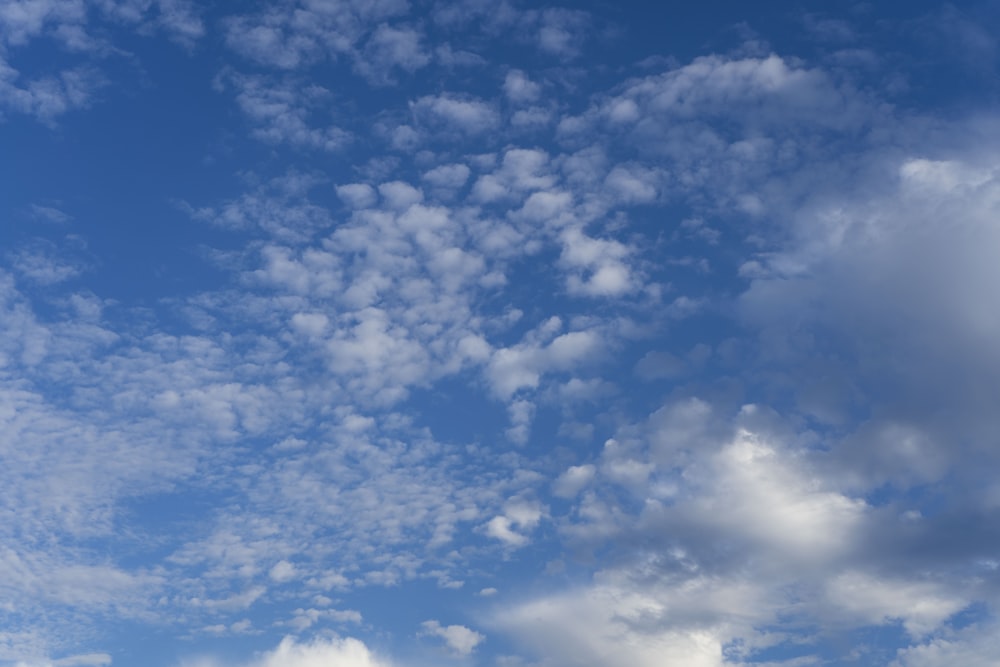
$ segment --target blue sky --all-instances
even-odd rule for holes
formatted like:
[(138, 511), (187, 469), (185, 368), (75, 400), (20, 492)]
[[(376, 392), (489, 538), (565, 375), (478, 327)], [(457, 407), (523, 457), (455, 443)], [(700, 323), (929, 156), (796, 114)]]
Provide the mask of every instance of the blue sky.
[(1000, 497), (996, 387), (1000, 386), (998, 70), (1000, 3), (578, 3), (566, 6), (493, 1), (313, 0), (231, 3), (172, 0), (0, 0), (0, 665), (7, 667), (664, 667), (863, 665), (921, 667), (1000, 665)]

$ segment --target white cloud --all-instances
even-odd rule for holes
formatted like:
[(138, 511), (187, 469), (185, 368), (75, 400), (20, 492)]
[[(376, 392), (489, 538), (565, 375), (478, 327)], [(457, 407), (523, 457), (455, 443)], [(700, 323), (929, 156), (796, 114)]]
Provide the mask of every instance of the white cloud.
[(555, 190), (557, 191), (541, 191), (530, 194), (524, 202), (523, 206), (511, 216), (516, 219), (558, 228), (565, 225), (572, 220), (571, 208), (573, 203), (573, 195), (567, 192)]
[(4, 41), (14, 45), (24, 45), (32, 38), (38, 36), (48, 23), (83, 23), (86, 18), (86, 7), (82, 1), (70, 2), (47, 2), (35, 0), (21, 0), (2, 4), (0, 8), (0, 24)]
[(44, 122), (50, 123), (57, 117), (70, 111), (89, 107), (96, 91), (103, 85), (103, 79), (94, 69), (82, 67), (65, 70), (57, 74), (20, 82), (21, 77), (18, 71), (13, 68), (0, 56), (0, 112), (5, 110), (34, 116)]
[(51, 126), (58, 117), (71, 111), (90, 107), (98, 90), (106, 84), (106, 79), (98, 68), (85, 62), (53, 72), (49, 70), (43, 75), (22, 75), (10, 59), (16, 57), (20, 48), (41, 37), (51, 38), (68, 51), (79, 55), (99, 57), (118, 52), (116, 47), (104, 37), (109, 23), (124, 26), (143, 34), (161, 30), (177, 43), (189, 48), (204, 34), (204, 26), (194, 6), (186, 0), (151, 0), (140, 2), (88, 2), (84, 0), (8, 0), (0, 6), (0, 113), (9, 112), (31, 115)]
[(514, 443), (523, 445), (528, 442), (530, 435), (530, 428), (535, 412), (535, 405), (529, 401), (523, 400), (519, 400), (511, 403), (508, 407), (508, 414), (510, 419), (511, 425), (506, 432), (507, 438)]
[(16, 46), (23, 46), (34, 38), (47, 34), (55, 38), (71, 51), (103, 50), (107, 45), (87, 33), (88, 24), (96, 23), (94, 15), (122, 23), (143, 33), (156, 29), (163, 29), (170, 38), (184, 46), (191, 47), (204, 33), (204, 26), (194, 5), (187, 0), (152, 0), (115, 2), (103, 0), (92, 2), (81, 0), (9, 0), (0, 7), (0, 40)]
[(580, 493), (580, 491), (588, 485), (595, 475), (595, 467), (591, 463), (579, 466), (571, 466), (557, 478), (553, 485), (553, 492), (556, 496), (564, 498), (572, 498)]
[(297, 574), (295, 566), (286, 560), (281, 560), (273, 566), (269, 572), (269, 575), (272, 580), (279, 583), (283, 583), (291, 580), (295, 578)]
[[(493, 392), (506, 400), (519, 390), (537, 388), (544, 374), (557, 371), (569, 371), (590, 361), (600, 352), (605, 345), (597, 331), (572, 331), (556, 336), (546, 343), (533, 336), (514, 346), (496, 349), (489, 364), (488, 376)], [(538, 330), (544, 337), (545, 325)], [(561, 322), (554, 325), (561, 328)]]
[[(339, 667), (390, 667), (393, 663), (376, 655), (361, 641), (353, 638), (317, 639), (307, 643), (300, 643), (291, 637), (286, 637), (274, 650), (263, 653), (260, 657), (242, 665), (241, 667), (325, 667), (333, 664)], [(209, 660), (194, 664), (210, 667), (221, 667), (217, 662)]]
[[(662, 664), (665, 655), (682, 664), (720, 665), (785, 640), (764, 631), (793, 605), (799, 619), (811, 619), (832, 633), (840, 628), (901, 623), (914, 638), (941, 631), (944, 622), (970, 603), (972, 592), (966, 585), (926, 578), (914, 571), (890, 576), (868, 572), (873, 555), (867, 544), (873, 531), (901, 530), (897, 519), (888, 522), (866, 503), (840, 493), (805, 450), (781, 441), (766, 411), (746, 406), (736, 419), (735, 434), (727, 434), (709, 404), (692, 398), (666, 407), (652, 416), (647, 436), (626, 427), (621, 438), (608, 441), (599, 464), (572, 466), (554, 482), (554, 494), (574, 501), (574, 512), (560, 519), (562, 532), (585, 544), (619, 543), (640, 537), (648, 548), (622, 552), (623, 562), (595, 574), (592, 584), (502, 605), (493, 621), (550, 661), (562, 664)], [(607, 492), (606, 484), (617, 486), (633, 500), (627, 501)], [(893, 557), (883, 555), (885, 566), (897, 570)], [(728, 549), (734, 549), (742, 555), (731, 559)]]
[(567, 277), (567, 287), (570, 293), (591, 296), (619, 296), (634, 290), (638, 287), (632, 272), (625, 261), (630, 253), (630, 248), (615, 240), (596, 239), (586, 236), (578, 227), (569, 227), (559, 235), (564, 246), (559, 260), (573, 272)]
[(363, 183), (352, 183), (335, 187), (339, 197), (350, 207), (356, 209), (363, 209), (373, 206), (376, 202), (376, 197), (374, 189), (370, 185)]
[(194, 219), (208, 222), (219, 227), (235, 231), (247, 231), (264, 234), (281, 243), (300, 245), (332, 224), (332, 216), (328, 209), (309, 200), (308, 191), (322, 182), (313, 176), (291, 171), (285, 175), (271, 179), (236, 198), (216, 207), (195, 208), (184, 206)]
[(446, 137), (456, 139), (465, 136), (480, 135), (493, 129), (499, 124), (499, 115), (492, 105), (472, 97), (446, 93), (439, 95), (424, 96), (411, 103), (410, 108), (416, 120)]
[(842, 609), (872, 624), (880, 624), (890, 620), (901, 619), (906, 630), (912, 635), (920, 637), (935, 630), (948, 618), (969, 604), (966, 598), (949, 590), (949, 586), (930, 581), (896, 580), (882, 576), (871, 576), (856, 572), (847, 572), (828, 582), (827, 593), (832, 602)]
[(590, 15), (582, 11), (563, 9), (545, 9), (538, 15), (537, 44), (540, 50), (567, 60), (574, 58), (579, 55), (590, 24)]
[(444, 190), (455, 190), (462, 187), (468, 180), (471, 173), (469, 167), (464, 164), (447, 164), (438, 166), (424, 173), (422, 179), (433, 187)]
[[(25, 292), (0, 273), (0, 484), (10, 524), (0, 529), (6, 605), (0, 604), (0, 658), (52, 654), (88, 634), (82, 617), (181, 618), (190, 629), (221, 635), (270, 631), (248, 621), (281, 608), (276, 627), (317, 631), (361, 621), (360, 611), (333, 609), (332, 591), (429, 579), (446, 588), (484, 586), (465, 570), (473, 560), (532, 544), (552, 556), (545, 576), (557, 571), (565, 549), (595, 557), (593, 580), (527, 599), (498, 601), (496, 624), (553, 664), (721, 665), (785, 640), (809, 646), (811, 623), (834, 635), (860, 627), (900, 624), (915, 643), (896, 654), (899, 665), (986, 664), (997, 657), (990, 626), (950, 629), (948, 619), (986, 595), (976, 557), (991, 545), (987, 523), (1000, 493), (977, 473), (996, 468), (987, 444), (997, 426), (990, 388), (1000, 379), (995, 302), (998, 192), (992, 153), (944, 149), (940, 122), (878, 124), (889, 104), (870, 105), (848, 80), (791, 58), (710, 56), (622, 82), (604, 94), (572, 89), (572, 71), (500, 70), (462, 50), (468, 36), (449, 34), (456, 47), (425, 42), (435, 31), (479, 23), (470, 42), (515, 33), (561, 60), (578, 56), (593, 21), (582, 13), (470, 1), (410, 22), (407, 2), (286, 1), (222, 21), (229, 47), (257, 65), (295, 72), (222, 75), (255, 137), (275, 147), (332, 150), (372, 130), (366, 113), (333, 116), (352, 87), (324, 88), (309, 78), (312, 64), (355, 71), (379, 86), (426, 67), (478, 65), (460, 76), (505, 83), (496, 100), (423, 88), (423, 77), (407, 77), (405, 96), (380, 108), (375, 136), (399, 152), (331, 166), (321, 155), (296, 153), (311, 171), (267, 179), (288, 153), (272, 148), (264, 159), (240, 164), (246, 193), (189, 213), (231, 234), (211, 255), (228, 286), (165, 299), (143, 311), (63, 285), (80, 271), (40, 251), (13, 249), (7, 257)], [(184, 2), (108, 2), (95, 9), (70, 1), (3, 3), (3, 49), (44, 36), (75, 52), (100, 50), (85, 15), (93, 14), (190, 43), (204, 28)], [(99, 80), (87, 68), (40, 76), (2, 64), (3, 110), (48, 120), (91, 103)], [(357, 640), (287, 640), (248, 665), (385, 665)], [(469, 627), (426, 621), (422, 632), (443, 640), (460, 659), (484, 639)], [(734, 331), (670, 320), (731, 313), (728, 260), (743, 265)], [(190, 503), (164, 502), (163, 524), (193, 526), (183, 536), (133, 519), (159, 493), (190, 496)], [(635, 374), (652, 382), (639, 389), (594, 374), (596, 364), (636, 361)], [(635, 415), (665, 391), (682, 398), (688, 381), (713, 399), (677, 398), (644, 420)], [(483, 391), (492, 418), (465, 425), (465, 391)], [(580, 102), (583, 114), (562, 118), (555, 143), (531, 134)], [(944, 490), (941, 513), (921, 513), (928, 482)], [(922, 148), (870, 148), (869, 142), (905, 142), (935, 126)], [(529, 441), (535, 418), (551, 447), (509, 448)], [(839, 166), (845, 140), (867, 167)], [(729, 418), (745, 396), (773, 402)], [(330, 206), (327, 169), (336, 170), (338, 205)], [(35, 206), (34, 216), (61, 221), (60, 211)], [(124, 553), (151, 564), (138, 568), (113, 559)], [(106, 655), (91, 655), (63, 664), (103, 664)], [(547, 105), (541, 93), (558, 85), (561, 98)], [(760, 249), (737, 262), (731, 251)]]
[(74, 261), (59, 257), (55, 249), (39, 244), (32, 248), (26, 248), (16, 253), (13, 258), (12, 265), (15, 271), (23, 277), (39, 284), (49, 286), (77, 277), (83, 272), (84, 268), (79, 261)]
[[(745, 593), (734, 587), (724, 588), (718, 584), (703, 580), (693, 582), (684, 589), (667, 592), (641, 592), (605, 585), (538, 598), (501, 611), (494, 620), (497, 626), (515, 634), (526, 644), (555, 664), (570, 664), (585, 667), (619, 664), (640, 667), (661, 667), (665, 664), (681, 664), (696, 667), (717, 667), (723, 664), (722, 646), (728, 638), (721, 617), (739, 614), (746, 606)], [(673, 609), (687, 617), (676, 619), (677, 629), (647, 630), (642, 627), (669, 614)], [(687, 621), (703, 615), (705, 620), (700, 623)]]
[[(520, 199), (537, 190), (547, 191), (557, 182), (550, 165), (550, 157), (546, 152), (536, 149), (515, 148), (505, 152), (500, 168), (491, 173), (480, 177), (474, 185), (472, 193), (473, 199), (484, 202), (502, 201), (508, 199)], [(565, 197), (565, 194), (555, 195), (544, 192), (538, 194)]]
[(790, 558), (812, 563), (834, 557), (857, 539), (857, 530), (867, 508), (863, 502), (849, 498), (835, 491), (820, 488), (789, 460), (785, 459), (775, 448), (752, 433), (742, 431), (734, 440), (719, 451), (712, 462), (712, 476), (704, 479), (708, 493), (694, 500), (694, 521), (705, 521), (716, 525), (726, 532), (742, 534), (766, 548), (776, 550)]
[(513, 128), (525, 130), (538, 130), (548, 126), (552, 123), (555, 116), (553, 109), (539, 106), (534, 106), (523, 109), (520, 109), (511, 116), (511, 124)]
[(416, 188), (402, 181), (395, 181), (380, 184), (377, 189), (389, 208), (402, 212), (410, 208), (413, 204), (417, 204), (423, 200), (423, 194)]
[(953, 665), (968, 665), (976, 667), (988, 667), (1000, 660), (1000, 635), (995, 623), (985, 622), (980, 624), (974, 624), (959, 631), (950, 633), (946, 636), (934, 638), (920, 644), (899, 650), (895, 661), (891, 662), (891, 667), (949, 667)]
[(611, 170), (605, 179), (605, 184), (615, 195), (618, 199), (628, 204), (639, 203), (649, 203), (657, 197), (657, 186), (658, 176), (654, 171), (640, 167), (626, 167), (619, 164)]
[(459, 656), (469, 656), (479, 644), (484, 640), (485, 636), (462, 625), (454, 625), (442, 626), (437, 620), (428, 620), (421, 624), (423, 634), (437, 637), (443, 640), (452, 652)]
[(158, 0), (157, 5), (159, 9), (159, 14), (156, 19), (157, 25), (163, 29), (174, 39), (182, 45), (190, 47), (205, 34), (204, 24), (199, 15), (195, 5), (187, 0)]
[(521, 104), (533, 102), (537, 100), (541, 93), (541, 86), (529, 79), (523, 71), (519, 70), (512, 70), (506, 75), (503, 87), (506, 95), (514, 104)]
[(545, 510), (539, 503), (517, 499), (505, 503), (503, 514), (493, 517), (486, 525), (486, 533), (490, 536), (499, 540), (509, 547), (518, 548), (527, 545), (530, 539), (523, 533), (532, 531), (540, 522), (544, 515)]
[[(689, 64), (661, 75), (637, 81), (627, 87), (623, 96), (611, 99), (601, 113), (617, 122), (638, 119), (640, 111), (663, 112), (682, 117), (692, 117), (699, 113), (725, 113), (727, 104), (736, 99), (769, 102), (764, 112), (775, 116), (766, 119), (771, 121), (790, 116), (798, 120), (805, 114), (819, 112), (823, 114), (810, 119), (815, 123), (841, 123), (851, 119), (835, 119), (832, 114), (843, 109), (844, 100), (825, 73), (791, 65), (779, 56), (773, 54), (765, 58), (728, 59), (718, 56), (699, 57)], [(825, 104), (834, 107), (822, 109)]]
[(392, 83), (395, 69), (411, 73), (427, 65), (431, 60), (430, 55), (422, 46), (422, 36), (417, 30), (407, 27), (397, 28), (382, 23), (368, 39), (361, 54), (355, 61), (355, 69), (373, 83), (386, 85)]

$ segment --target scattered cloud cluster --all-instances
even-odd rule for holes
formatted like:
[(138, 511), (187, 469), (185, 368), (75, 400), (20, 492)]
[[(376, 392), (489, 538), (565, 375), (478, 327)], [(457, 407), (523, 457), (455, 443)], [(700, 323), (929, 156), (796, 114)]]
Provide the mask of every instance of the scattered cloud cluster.
[[(470, 0), (418, 4), (399, 0), (276, 0), (250, 8), (198, 7), (182, 0), (0, 0), (0, 133), (20, 131), (41, 157), (23, 164), (32, 182), (1, 215), (11, 220), (0, 269), (0, 665), (130, 665), (136, 650), (117, 636), (169, 637), (163, 667), (473, 664), (562, 666), (882, 664), (907, 667), (997, 663), (997, 452), (1000, 313), (995, 306), (1000, 188), (993, 108), (940, 112), (859, 43), (886, 27), (927, 40), (925, 22), (873, 23), (810, 14), (796, 19), (816, 40), (816, 54), (779, 53), (743, 26), (733, 49), (599, 67), (591, 51), (623, 47), (596, 7), (585, 10)], [(149, 124), (175, 128), (150, 164), (92, 156), (114, 179), (80, 172), (75, 120), (96, 118), (110, 156), (135, 154), (133, 118), (116, 117), (125, 62), (144, 83), (131, 94), (148, 104)], [(153, 51), (191, 78), (182, 86), (164, 79)], [(952, 8), (945, 23), (994, 47)], [(178, 93), (195, 113), (176, 116)]]

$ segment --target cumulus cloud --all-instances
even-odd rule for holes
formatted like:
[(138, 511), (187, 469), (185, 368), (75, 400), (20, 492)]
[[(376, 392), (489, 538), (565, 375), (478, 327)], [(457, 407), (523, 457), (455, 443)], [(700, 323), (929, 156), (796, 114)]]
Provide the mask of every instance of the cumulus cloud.
[(442, 626), (437, 620), (428, 620), (421, 624), (423, 634), (437, 637), (443, 640), (448, 647), (456, 656), (469, 656), (474, 650), (486, 637), (482, 634), (461, 625), (454, 625)]
[(506, 75), (503, 86), (504, 91), (506, 95), (513, 103), (518, 104), (533, 102), (539, 98), (541, 91), (541, 86), (528, 78), (522, 70), (513, 70)]
[(591, 463), (579, 466), (572, 466), (560, 475), (554, 483), (553, 491), (556, 496), (567, 498), (571, 498), (577, 495), (593, 478), (595, 474), (595, 468)]
[(586, 236), (579, 228), (571, 227), (561, 234), (563, 250), (559, 260), (573, 271), (567, 278), (567, 287), (571, 293), (593, 296), (618, 296), (633, 290), (637, 287), (633, 273), (625, 261), (630, 252), (626, 246), (618, 241), (597, 239)]
[(503, 514), (493, 517), (486, 525), (486, 534), (502, 542), (507, 546), (517, 548), (528, 544), (529, 538), (524, 534), (536, 528), (544, 515), (544, 508), (536, 502), (515, 499), (506, 503)]
[(495, 128), (499, 122), (499, 115), (495, 108), (485, 101), (468, 96), (446, 93), (438, 95), (424, 96), (411, 103), (410, 108), (415, 119), (420, 123), (448, 138), (457, 138), (480, 135)]
[(533, 389), (538, 387), (543, 375), (548, 372), (569, 370), (599, 354), (605, 344), (597, 331), (571, 331), (547, 339), (563, 325), (557, 318), (552, 318), (538, 328), (537, 334), (516, 345), (495, 350), (489, 364), (488, 375), (493, 391), (501, 398), (509, 398), (518, 390), (526, 388)]
[[(539, 653), (559, 663), (586, 666), (625, 664), (647, 667), (680, 664), (702, 667), (715, 667), (724, 664), (722, 647), (726, 640), (725, 630), (720, 630), (719, 616), (747, 608), (746, 592), (738, 589), (721, 589), (708, 582), (696, 582), (685, 591), (674, 591), (675, 595), (643, 592), (609, 586), (598, 586), (588, 590), (566, 592), (532, 601), (504, 610), (494, 620), (499, 627), (514, 633)], [(689, 624), (678, 618), (678, 629), (644, 630), (642, 626), (667, 613), (672, 608), (695, 617), (706, 612), (714, 613), (707, 622), (683, 628)]]
[[(573, 501), (576, 510), (561, 520), (564, 532), (584, 544), (618, 543), (642, 536), (647, 548), (621, 551), (622, 563), (597, 572), (591, 584), (506, 604), (497, 610), (493, 622), (548, 658), (572, 664), (596, 665), (618, 660), (634, 664), (659, 664), (665, 655), (685, 664), (721, 665), (736, 659), (752, 659), (757, 651), (786, 641), (765, 631), (791, 606), (826, 629), (820, 635), (858, 626), (899, 624), (917, 640), (943, 631), (948, 620), (971, 603), (976, 593), (955, 579), (947, 583), (911, 570), (903, 577), (878, 570), (900, 565), (869, 542), (872, 531), (904, 532), (918, 528), (909, 517), (887, 518), (861, 500), (840, 493), (805, 450), (780, 439), (768, 414), (749, 406), (741, 410), (729, 435), (719, 428), (719, 416), (708, 403), (691, 398), (655, 412), (644, 437), (627, 428), (628, 437), (606, 442), (600, 462), (570, 467), (555, 481), (554, 494)], [(949, 646), (941, 639), (900, 651), (909, 660)], [(609, 484), (628, 493), (623, 497), (610, 493)], [(730, 547), (749, 557), (734, 558)]]
[[(361, 641), (353, 638), (317, 639), (307, 643), (301, 643), (291, 637), (286, 637), (276, 648), (247, 663), (243, 663), (240, 667), (318, 667), (326, 665), (336, 665), (340, 667), (389, 667), (394, 664), (376, 655)], [(200, 667), (222, 667), (222, 663), (210, 659), (194, 662)]]
[(418, 31), (408, 27), (396, 28), (382, 23), (368, 39), (361, 54), (355, 61), (355, 69), (372, 82), (378, 84), (388, 84), (393, 82), (394, 70), (400, 70), (411, 73), (427, 65), (432, 58), (422, 45), (422, 36)]

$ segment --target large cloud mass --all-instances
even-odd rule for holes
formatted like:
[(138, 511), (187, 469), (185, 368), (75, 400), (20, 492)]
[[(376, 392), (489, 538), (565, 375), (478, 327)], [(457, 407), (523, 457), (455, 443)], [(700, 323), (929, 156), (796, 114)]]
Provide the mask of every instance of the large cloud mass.
[(996, 623), (1000, 541), (996, 390), (1000, 383), (1000, 156), (997, 145), (995, 6), (851, 8), (823, 14), (792, 10), (691, 8), (711, 29), (645, 8), (541, 7), (511, 1), (271, 0), (246, 8), (163, 0), (0, 0), (0, 143), (15, 165), (4, 171), (0, 240), (0, 665), (347, 667), (435, 664), (562, 667), (862, 664), (917, 667), (1000, 664)]

